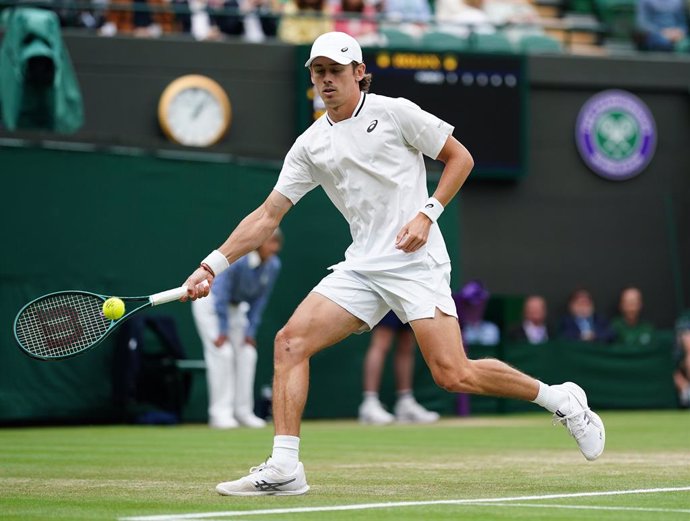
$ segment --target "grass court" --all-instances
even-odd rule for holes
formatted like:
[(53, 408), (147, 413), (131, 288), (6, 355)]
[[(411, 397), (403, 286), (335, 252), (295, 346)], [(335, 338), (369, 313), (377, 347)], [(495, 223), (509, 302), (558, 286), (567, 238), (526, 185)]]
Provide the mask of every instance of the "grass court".
[(311, 489), (306, 496), (243, 498), (220, 497), (214, 490), (216, 482), (238, 478), (270, 454), (273, 429), (218, 431), (199, 424), (168, 427), (118, 426), (7, 428), (0, 429), (0, 519), (7, 520), (169, 521), (190, 519), (275, 521), (308, 520), (427, 520), (503, 520), (690, 521), (690, 411), (604, 411), (601, 415), (607, 427), (607, 450), (597, 462), (586, 462), (562, 426), (552, 427), (548, 413), (445, 419), (431, 426), (362, 427), (353, 421), (307, 421), (303, 424), (301, 457)]

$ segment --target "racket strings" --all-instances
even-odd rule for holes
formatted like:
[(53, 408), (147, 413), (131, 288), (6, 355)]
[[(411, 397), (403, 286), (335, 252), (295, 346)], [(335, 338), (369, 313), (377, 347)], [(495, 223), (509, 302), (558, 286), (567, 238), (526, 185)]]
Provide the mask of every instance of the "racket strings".
[(107, 332), (111, 325), (111, 321), (102, 315), (102, 299), (94, 295), (78, 293), (61, 293), (44, 298), (29, 305), (17, 319), (16, 334), (21, 345), (27, 352), (42, 358), (62, 358), (84, 351), (100, 340)]

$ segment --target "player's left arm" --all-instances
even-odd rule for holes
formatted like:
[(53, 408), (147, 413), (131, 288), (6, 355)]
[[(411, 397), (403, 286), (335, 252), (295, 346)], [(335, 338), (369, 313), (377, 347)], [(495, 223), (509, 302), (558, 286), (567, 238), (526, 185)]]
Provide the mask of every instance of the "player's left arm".
[[(445, 164), (440, 180), (433, 196), (444, 207), (450, 202), (460, 189), (469, 175), (474, 165), (473, 158), (464, 146), (450, 134), (436, 159)], [(433, 222), (430, 217), (419, 211), (410, 222), (400, 230), (396, 240), (396, 247), (408, 253), (416, 251), (427, 242), (430, 228)]]

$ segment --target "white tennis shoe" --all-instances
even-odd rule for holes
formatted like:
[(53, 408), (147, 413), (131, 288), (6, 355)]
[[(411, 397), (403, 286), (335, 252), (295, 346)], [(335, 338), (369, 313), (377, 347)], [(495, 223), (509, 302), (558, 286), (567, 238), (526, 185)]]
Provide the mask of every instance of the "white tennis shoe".
[(421, 405), (412, 397), (407, 397), (397, 401), (394, 409), (396, 420), (400, 423), (405, 423), (426, 424), (433, 423), (439, 420), (440, 416), (437, 412), (428, 410)]
[(370, 398), (366, 398), (359, 408), (359, 423), (366, 425), (387, 425), (393, 423), (395, 420), (395, 416), (387, 411), (385, 409), (378, 399)]
[(565, 426), (576, 441), (582, 453), (586, 459), (592, 461), (596, 459), (603, 453), (605, 444), (605, 430), (603, 422), (600, 417), (589, 408), (584, 390), (571, 381), (553, 387), (555, 387), (567, 393), (570, 397), (568, 404), (555, 412), (553, 422), (560, 423)]
[(216, 486), (216, 490), (220, 495), (231, 496), (298, 495), (306, 493), (310, 488), (306, 480), (303, 464), (300, 461), (294, 471), (289, 474), (283, 473), (273, 466), (270, 457), (266, 462), (256, 467), (252, 467), (249, 474), (237, 480), (221, 483)]

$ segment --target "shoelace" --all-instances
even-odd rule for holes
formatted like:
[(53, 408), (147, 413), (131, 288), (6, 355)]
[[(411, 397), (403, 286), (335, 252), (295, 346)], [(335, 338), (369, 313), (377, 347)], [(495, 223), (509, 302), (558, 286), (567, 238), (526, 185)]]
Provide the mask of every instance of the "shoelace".
[(576, 440), (580, 439), (585, 433), (587, 424), (585, 420), (586, 414), (590, 409), (589, 407), (562, 417), (555, 414), (552, 421), (553, 425), (557, 425), (559, 423), (565, 426)]
[(264, 462), (257, 466), (251, 467), (249, 472), (251, 474), (255, 473), (260, 472), (266, 468), (267, 468), (268, 464), (268, 462), (271, 456), (268, 456)]

